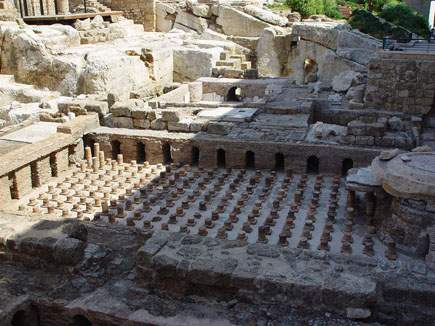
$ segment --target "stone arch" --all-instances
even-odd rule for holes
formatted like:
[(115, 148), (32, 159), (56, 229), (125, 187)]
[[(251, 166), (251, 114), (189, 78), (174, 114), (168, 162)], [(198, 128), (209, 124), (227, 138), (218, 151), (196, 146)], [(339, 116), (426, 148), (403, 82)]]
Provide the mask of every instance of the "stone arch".
[(162, 151), (163, 163), (165, 164), (169, 164), (173, 162), (172, 156), (171, 153), (171, 148), (170, 144), (166, 143), (162, 145)]
[(319, 172), (319, 159), (317, 156), (313, 155), (309, 157), (308, 157), (307, 161), (306, 170), (307, 173), (311, 173), (318, 174)]
[(121, 154), (121, 144), (118, 140), (114, 140), (112, 141), (111, 142), (111, 155), (113, 160), (116, 160), (118, 154)]
[(227, 94), (226, 100), (229, 101), (234, 102), (238, 102), (242, 101), (242, 89), (239, 87), (235, 86), (230, 88)]
[(141, 163), (145, 162), (147, 158), (146, 157), (146, 147), (144, 143), (142, 142), (137, 142), (137, 163)]
[(13, 316), (11, 323), (11, 326), (38, 326), (40, 325), (40, 321), (39, 312), (36, 306), (35, 306), (31, 304), (29, 306), (22, 310), (17, 311)]
[(195, 166), (199, 165), (199, 148), (197, 146), (193, 146), (191, 150), (191, 166)]
[(349, 158), (345, 158), (342, 163), (342, 175), (345, 176), (350, 169), (353, 168), (353, 160)]
[(278, 171), (283, 172), (285, 168), (285, 159), (283, 153), (279, 152), (275, 154), (275, 170)]
[(251, 151), (247, 151), (245, 155), (245, 167), (248, 169), (254, 169), (255, 167), (255, 153)]
[(87, 318), (82, 315), (78, 314), (72, 318), (72, 322), (70, 326), (91, 326), (92, 324)]
[(224, 149), (219, 148), (217, 151), (217, 166), (220, 167), (226, 167), (226, 153)]

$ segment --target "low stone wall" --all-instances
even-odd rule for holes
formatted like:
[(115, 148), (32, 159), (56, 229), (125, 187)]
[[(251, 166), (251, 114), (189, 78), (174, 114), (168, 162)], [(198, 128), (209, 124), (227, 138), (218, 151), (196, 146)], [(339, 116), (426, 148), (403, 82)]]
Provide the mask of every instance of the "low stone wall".
[(371, 58), (369, 64), (369, 68), (365, 98), (366, 107), (371, 108), (380, 109), (386, 111), (395, 111), (422, 117), (429, 113), (434, 102), (435, 88), (435, 83), (433, 77), (435, 74), (435, 55), (404, 54), (400, 52), (398, 54), (392, 53), (383, 53), (380, 58)]
[[(54, 267), (60, 265), (74, 266), (83, 259), (86, 246), (87, 236), (87, 229), (85, 225), (79, 222), (75, 222), (66, 220), (38, 220), (35, 224), (35, 221), (26, 216), (20, 216), (4, 213), (1, 221), (13, 224), (11, 229), (2, 229), (0, 232), (0, 260), (19, 262), (29, 266), (35, 266), (47, 268)], [(44, 235), (42, 231), (46, 232), (50, 230), (50, 236)], [(31, 224), (32, 231), (28, 228)], [(12, 228), (15, 232), (11, 232)]]
[(2, 165), (0, 165), (0, 198), (3, 203), (7, 203), (12, 199), (19, 199), (31, 191), (32, 187), (38, 187), (49, 181), (53, 176), (57, 176), (64, 171), (66, 171), (70, 163), (76, 160), (83, 157), (83, 144), (81, 140), (82, 135), (99, 125), (97, 114), (90, 114), (81, 116), (59, 126), (56, 134), (34, 143), (21, 147), (14, 151), (2, 156)]
[(325, 173), (341, 174), (343, 161), (347, 158), (352, 159), (354, 167), (365, 167), (381, 152), (377, 149), (359, 148), (348, 146), (339, 146), (315, 144), (302, 144), (278, 142), (254, 141), (237, 141), (213, 135), (198, 135), (187, 133), (170, 133), (163, 131), (120, 129), (115, 130), (110, 128), (101, 127), (93, 131), (85, 137), (85, 143), (89, 144), (93, 141), (100, 143), (101, 150), (105, 152), (105, 157), (112, 157), (112, 143), (117, 140), (120, 144), (120, 151), (126, 161), (139, 159), (139, 143), (144, 145), (145, 159), (153, 164), (164, 162), (163, 145), (169, 144), (172, 159), (176, 162), (189, 165), (192, 161), (192, 154), (193, 148), (198, 149), (198, 163), (203, 166), (214, 167), (218, 165), (217, 152), (221, 148), (225, 153), (226, 165), (238, 168), (246, 167), (246, 151), (253, 151), (255, 158), (255, 166), (259, 168), (271, 169), (275, 168), (275, 154), (280, 153), (284, 154), (284, 162), (285, 168), (290, 168), (297, 172), (306, 173), (307, 159), (311, 156), (316, 156), (319, 160), (319, 172)]
[[(407, 265), (403, 262), (387, 262), (365, 257), (327, 254), (305, 250), (282, 248), (276, 245), (248, 244), (242, 241), (222, 240), (194, 235), (172, 234), (156, 231), (143, 247), (138, 251), (136, 261), (137, 278), (144, 286), (179, 295), (194, 294), (226, 300), (234, 297), (249, 302), (276, 303), (295, 306), (311, 307), (326, 311), (349, 316), (358, 311), (362, 319), (372, 316), (372, 320), (385, 321), (386, 310), (394, 307), (400, 311), (407, 308), (411, 312), (414, 305), (420, 305), (420, 311), (425, 311), (429, 314), (434, 314), (434, 292), (426, 290), (422, 284), (434, 278), (432, 271), (427, 270), (424, 262)], [(418, 325), (420, 321), (409, 313), (409, 322)], [(387, 317), (397, 320), (397, 313), (392, 309)]]

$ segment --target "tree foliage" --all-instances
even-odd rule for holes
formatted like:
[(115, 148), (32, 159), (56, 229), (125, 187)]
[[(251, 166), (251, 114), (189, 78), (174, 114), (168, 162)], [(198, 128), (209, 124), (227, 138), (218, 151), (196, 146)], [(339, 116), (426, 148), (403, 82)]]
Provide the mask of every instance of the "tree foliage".
[(342, 18), (341, 13), (338, 7), (336, 0), (286, 0), (286, 2), (291, 9), (300, 13), (303, 18), (306, 18), (312, 15), (319, 14), (324, 14), (332, 18)]
[(382, 18), (396, 25), (401, 26), (406, 29), (425, 38), (429, 38), (429, 26), (427, 21), (421, 14), (417, 13), (409, 6), (403, 3), (395, 3), (397, 4), (386, 5), (382, 10), (379, 15)]

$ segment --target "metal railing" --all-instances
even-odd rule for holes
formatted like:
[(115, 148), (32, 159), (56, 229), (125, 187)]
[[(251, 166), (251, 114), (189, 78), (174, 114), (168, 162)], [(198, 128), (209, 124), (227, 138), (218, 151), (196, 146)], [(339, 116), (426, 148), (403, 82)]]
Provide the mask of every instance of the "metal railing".
[(388, 51), (398, 51), (418, 53), (435, 53), (435, 39), (432, 37), (428, 39), (418, 38), (409, 38), (395, 39), (386, 35), (383, 39), (383, 50)]

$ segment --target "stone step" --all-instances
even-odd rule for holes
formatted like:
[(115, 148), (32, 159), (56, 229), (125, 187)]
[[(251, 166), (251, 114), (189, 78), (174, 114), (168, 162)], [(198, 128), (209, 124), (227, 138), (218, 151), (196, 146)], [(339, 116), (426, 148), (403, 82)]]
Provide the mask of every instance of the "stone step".
[(239, 79), (243, 79), (244, 77), (244, 71), (240, 69), (234, 69), (226, 67), (214, 67), (212, 70), (212, 76), (215, 77), (234, 78)]
[(241, 63), (245, 61), (246, 61), (246, 56), (242, 54), (237, 54), (235, 55), (230, 55), (230, 59), (238, 59)]
[(245, 61), (241, 63), (241, 69), (244, 70), (251, 69), (252, 65), (251, 61)]
[(220, 60), (216, 62), (216, 66), (219, 67), (230, 67), (236, 69), (240, 69), (241, 65), (240, 61), (237, 59), (230, 59), (228, 60)]
[(14, 75), (0, 74), (0, 85), (3, 85), (7, 83), (15, 83), (15, 80)]
[(220, 60), (226, 60), (228, 59), (230, 55), (228, 51), (224, 51), (220, 53)]

